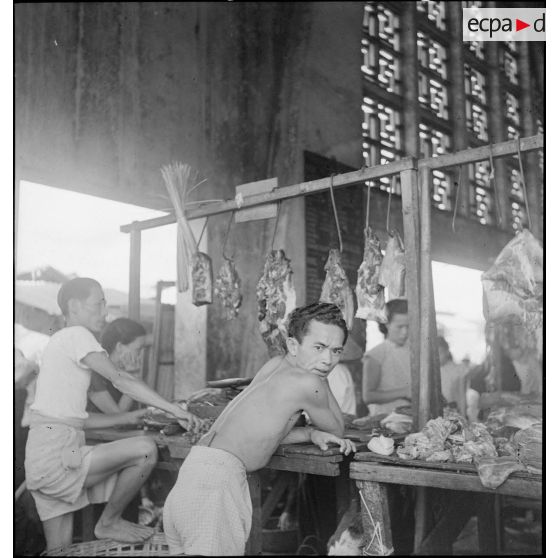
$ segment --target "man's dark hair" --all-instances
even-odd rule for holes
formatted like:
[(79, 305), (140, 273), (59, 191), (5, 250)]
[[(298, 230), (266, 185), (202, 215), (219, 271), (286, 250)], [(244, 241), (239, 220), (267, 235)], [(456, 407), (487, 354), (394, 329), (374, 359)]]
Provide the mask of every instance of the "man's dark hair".
[(341, 311), (337, 305), (329, 303), (322, 303), (318, 302), (309, 304), (305, 306), (297, 308), (290, 313), (288, 320), (287, 333), (288, 337), (294, 337), (300, 344), (303, 338), (307, 333), (310, 321), (315, 320), (321, 323), (339, 326), (343, 331), (344, 336), (343, 345), (345, 344), (348, 336), (348, 332), (346, 324)]
[(127, 345), (131, 343), (136, 339), (146, 334), (145, 328), (139, 323), (133, 320), (126, 318), (117, 318), (106, 325), (101, 334), (100, 342), (102, 346), (107, 352), (110, 355), (115, 348), (118, 342)]
[(394, 314), (408, 314), (408, 307), (407, 300), (403, 299), (393, 299), (386, 303), (387, 319), (388, 323), (392, 321)]
[(102, 288), (99, 282), (91, 278), (74, 278), (63, 284), (58, 292), (57, 299), (58, 304), (64, 316), (68, 316), (68, 302), (72, 299), (77, 299), (82, 301), (87, 299), (91, 293), (92, 289), (96, 287)]

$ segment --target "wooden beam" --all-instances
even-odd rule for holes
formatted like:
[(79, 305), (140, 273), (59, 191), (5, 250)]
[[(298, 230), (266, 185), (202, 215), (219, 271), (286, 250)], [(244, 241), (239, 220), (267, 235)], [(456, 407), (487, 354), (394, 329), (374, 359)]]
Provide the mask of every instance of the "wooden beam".
[[(450, 36), (449, 54), (450, 84), (450, 96), (449, 100), (452, 128), (452, 134), (453, 151), (459, 151), (467, 148), (469, 144), (468, 140), (469, 134), (467, 127), (464, 64), (464, 57), (463, 53), (464, 45), (462, 38), (462, 7), (460, 3), (450, 1), (446, 6), (448, 18), (448, 29)], [(459, 188), (459, 199), (453, 199), (457, 207), (458, 214), (464, 217), (469, 217), (469, 188)]]
[[(522, 135), (526, 136), (536, 134), (537, 130), (534, 107), (531, 83), (531, 73), (529, 55), (529, 43), (525, 42), (516, 42), (519, 50), (518, 70), (521, 93), (520, 103), (521, 111)], [(525, 175), (525, 181), (527, 193), (526, 205), (528, 208), (531, 221), (531, 232), (539, 238), (542, 238), (541, 216), (542, 210), (542, 206), (540, 198), (540, 183), (542, 179), (539, 174), (537, 153), (527, 153), (522, 161)]]
[(364, 535), (364, 555), (390, 555), (393, 551), (393, 545), (387, 491), (386, 486), (373, 482), (363, 482), (357, 481), (357, 486), (360, 495), (361, 513)]
[(352, 462), (350, 468), (350, 475), (352, 479), (357, 480), (414, 486), (421, 486), (463, 491), (483, 492), (491, 494), (499, 494), (542, 499), (542, 485), (541, 478), (533, 479), (518, 477), (510, 477), (499, 487), (495, 489), (488, 489), (481, 484), (480, 479), (476, 473), (459, 473), (437, 470), (414, 469), (410, 470), (405, 467), (361, 462)]
[(408, 155), (416, 157), (420, 156), (419, 127), (418, 77), (417, 34), (417, 15), (415, 2), (404, 2), (401, 18), (401, 47), (402, 51), (401, 66), (402, 73), (401, 77), (402, 83), (403, 109), (403, 138), (404, 152)]
[[(428, 167), (431, 169), (441, 169), (490, 159), (490, 145), (469, 149), (454, 153), (428, 158), (418, 160), (418, 168)], [(513, 140), (497, 143), (492, 146), (492, 153), (494, 159), (517, 154), (517, 140)], [(520, 148), (522, 152), (532, 151), (544, 148), (544, 138), (542, 134), (520, 139)]]
[[(362, 168), (358, 171), (350, 172), (293, 185), (280, 187), (270, 192), (251, 195), (244, 198), (240, 207), (235, 200), (209, 203), (200, 201), (198, 207), (185, 210), (186, 219), (195, 219), (237, 210), (241, 208), (253, 207), (278, 201), (329, 190), (331, 187), (336, 188), (362, 183), (366, 181), (396, 174), (404, 170), (413, 169), (416, 165), (414, 158), (404, 158), (392, 163)], [(134, 229), (143, 230), (177, 222), (174, 213), (165, 216), (120, 226), (120, 231), (127, 233)]]
[(128, 313), (128, 318), (138, 321), (140, 320), (140, 281), (141, 259), (141, 229), (134, 228), (130, 235), (130, 250), (129, 273)]
[(293, 457), (283, 457), (273, 455), (265, 467), (272, 469), (278, 470), (312, 474), (326, 476), (338, 476), (340, 472), (339, 462), (333, 463), (322, 458), (313, 458), (309, 456), (299, 458)]
[(275, 480), (271, 490), (267, 496), (263, 505), (261, 515), (261, 519), (262, 527), (266, 525), (268, 521), (285, 491), (289, 488), (291, 476), (285, 472), (281, 472)]
[(401, 172), (401, 197), (403, 220), (405, 251), (406, 283), (406, 291), (409, 315), (409, 342), (411, 357), (411, 389), (413, 409), (414, 428), (418, 429), (419, 421), (420, 373), (420, 354), (421, 350), (420, 327), (420, 259), (419, 255), (420, 239), (419, 216), (419, 200), (417, 180), (417, 172), (413, 170)]
[[(503, 96), (500, 73), (499, 56), (500, 43), (490, 41), (486, 43), (487, 65), (486, 81), (487, 85), (488, 103), (489, 136), (493, 142), (502, 142), (506, 140), (507, 136), (505, 128)], [(511, 207), (509, 195), (510, 188), (505, 161), (497, 158), (494, 162), (495, 171), (494, 186), (494, 193), (501, 215), (501, 227), (507, 230), (511, 229)], [(490, 4), (495, 7), (495, 3)]]
[(247, 478), (252, 504), (252, 522), (250, 534), (245, 549), (245, 554), (248, 556), (260, 555), (262, 552), (262, 517), (261, 494), (261, 480), (259, 472), (255, 471), (247, 474)]
[(420, 279), (419, 285), (420, 321), (420, 352), (419, 411), (418, 415), (419, 419), (418, 426), (422, 429), (431, 417), (430, 398), (431, 380), (430, 382), (431, 353), (430, 348), (432, 344), (431, 335), (431, 309), (432, 301), (430, 285), (431, 279), (431, 224), (430, 220), (431, 212), (430, 169), (422, 168), (420, 172)]
[[(409, 157), (388, 164), (365, 168), (352, 172), (337, 175), (332, 178), (326, 178), (279, 188), (272, 192), (255, 195), (247, 197), (243, 200), (242, 208), (252, 207), (277, 201), (328, 190), (331, 187), (336, 188), (360, 183), (370, 180), (396, 174), (417, 167), (416, 158)], [(423, 159), (418, 162), (418, 168), (425, 166), (433, 169), (450, 167), (462, 164), (485, 160), (489, 159), (490, 146), (481, 147), (445, 155)], [(235, 200), (210, 203), (200, 201), (197, 208), (184, 211), (187, 219), (195, 219), (237, 210), (239, 208)], [(176, 219), (174, 214), (120, 226), (121, 232), (128, 233), (134, 230), (144, 230), (174, 223)], [(497, 159), (517, 152), (517, 146), (516, 142), (511, 141), (493, 145), (493, 157)], [(530, 151), (543, 148), (544, 140), (542, 134), (528, 138), (522, 138), (521, 143), (521, 151)]]

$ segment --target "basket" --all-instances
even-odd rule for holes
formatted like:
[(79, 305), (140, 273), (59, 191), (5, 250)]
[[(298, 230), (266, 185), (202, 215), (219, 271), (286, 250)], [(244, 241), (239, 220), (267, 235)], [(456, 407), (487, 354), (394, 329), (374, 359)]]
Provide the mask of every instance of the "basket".
[(120, 543), (115, 541), (105, 540), (96, 540), (73, 544), (65, 547), (49, 551), (42, 554), (44, 556), (169, 556), (169, 548), (163, 533), (157, 533), (146, 542), (140, 543)]

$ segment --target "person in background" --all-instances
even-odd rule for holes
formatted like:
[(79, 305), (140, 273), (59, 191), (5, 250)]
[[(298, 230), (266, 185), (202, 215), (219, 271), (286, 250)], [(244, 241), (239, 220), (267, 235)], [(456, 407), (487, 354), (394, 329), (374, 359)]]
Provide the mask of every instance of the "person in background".
[(442, 394), (447, 403), (456, 405), (459, 413), (465, 416), (466, 410), (465, 389), (467, 370), (465, 366), (454, 362), (453, 357), (449, 349), (449, 345), (443, 336), (438, 336), (437, 340), (440, 366), (441, 382), (441, 386)]
[(31, 407), (30, 429), (26, 447), (25, 468), (27, 486), (34, 499), (43, 525), (48, 551), (71, 544), (73, 532), (73, 512), (93, 502), (108, 501), (94, 529), (97, 538), (133, 543), (145, 540), (153, 535), (153, 530), (124, 520), (121, 514), (155, 466), (157, 459), (157, 448), (153, 440), (145, 437), (135, 437), (90, 447), (86, 446), (84, 429), (137, 423), (144, 411), (111, 415), (93, 415), (86, 412), (87, 392), (91, 378), (91, 371), (95, 371), (111, 381), (122, 392), (143, 403), (160, 408), (197, 429), (200, 423), (199, 419), (179, 406), (169, 402), (132, 375), (116, 367), (93, 335), (103, 329), (106, 315), (106, 302), (101, 285), (91, 278), (76, 278), (62, 284), (57, 299), (67, 325), (52, 336), (44, 352), (34, 401)]
[[(139, 322), (126, 318), (117, 318), (106, 325), (100, 335), (100, 344), (107, 353), (112, 363), (120, 369), (139, 377), (142, 360), (142, 355), (146, 340), (146, 330)], [(130, 410), (134, 404), (134, 400), (116, 389), (109, 381), (99, 374), (93, 372), (89, 392), (89, 398), (98, 410), (104, 413), (118, 413)]]
[(331, 390), (343, 414), (348, 415), (356, 415), (356, 399), (353, 378), (347, 366), (340, 362), (332, 370), (328, 377), (328, 381)]
[(387, 317), (387, 323), (385, 329), (386, 340), (369, 351), (363, 356), (363, 386), (362, 393), (364, 402), (369, 405), (370, 414), (389, 413), (399, 406), (409, 405), (411, 395), (410, 353), (407, 342), (409, 325), (407, 301), (403, 299), (395, 299), (386, 303)]

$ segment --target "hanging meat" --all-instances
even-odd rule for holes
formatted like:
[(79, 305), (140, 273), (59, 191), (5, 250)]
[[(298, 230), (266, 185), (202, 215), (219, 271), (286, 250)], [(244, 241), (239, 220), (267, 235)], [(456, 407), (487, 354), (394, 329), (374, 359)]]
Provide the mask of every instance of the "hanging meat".
[(212, 303), (213, 299), (213, 281), (212, 262), (209, 256), (202, 252), (196, 252), (192, 261), (192, 301), (194, 305), (199, 306)]
[(263, 274), (256, 287), (256, 293), (258, 304), (258, 311), (259, 328), (271, 356), (284, 353), (286, 334), (286, 323), (288, 315), (296, 306), (296, 295), (293, 284), (290, 262), (286, 257), (283, 250), (272, 250), (265, 261)]
[(490, 269), (484, 273), (481, 278), (486, 299), (486, 319), (498, 321), (518, 316), (529, 331), (534, 331), (542, 326), (543, 302), (543, 251), (540, 242), (527, 230), (523, 230), (516, 235), (503, 249)]
[(329, 256), (325, 266), (326, 276), (321, 292), (320, 301), (335, 304), (339, 307), (343, 314), (348, 330), (352, 329), (354, 314), (354, 306), (353, 293), (349, 285), (347, 276), (341, 264), (341, 252), (337, 249), (330, 249)]
[(218, 273), (214, 290), (215, 294), (221, 302), (224, 312), (226, 320), (231, 320), (237, 317), (242, 300), (241, 287), (241, 282), (233, 261), (225, 258), (223, 263)]
[(364, 253), (363, 260), (358, 270), (356, 292), (358, 306), (356, 314), (357, 318), (368, 320), (375, 320), (384, 324), (387, 320), (385, 309), (384, 288), (379, 282), (382, 257), (379, 240), (370, 227), (366, 227), (364, 234), (365, 238), (364, 243)]
[(403, 244), (398, 232), (395, 230), (390, 233), (387, 243), (385, 254), (380, 266), (378, 282), (384, 287), (385, 298), (386, 302), (393, 299), (405, 297), (405, 256)]

